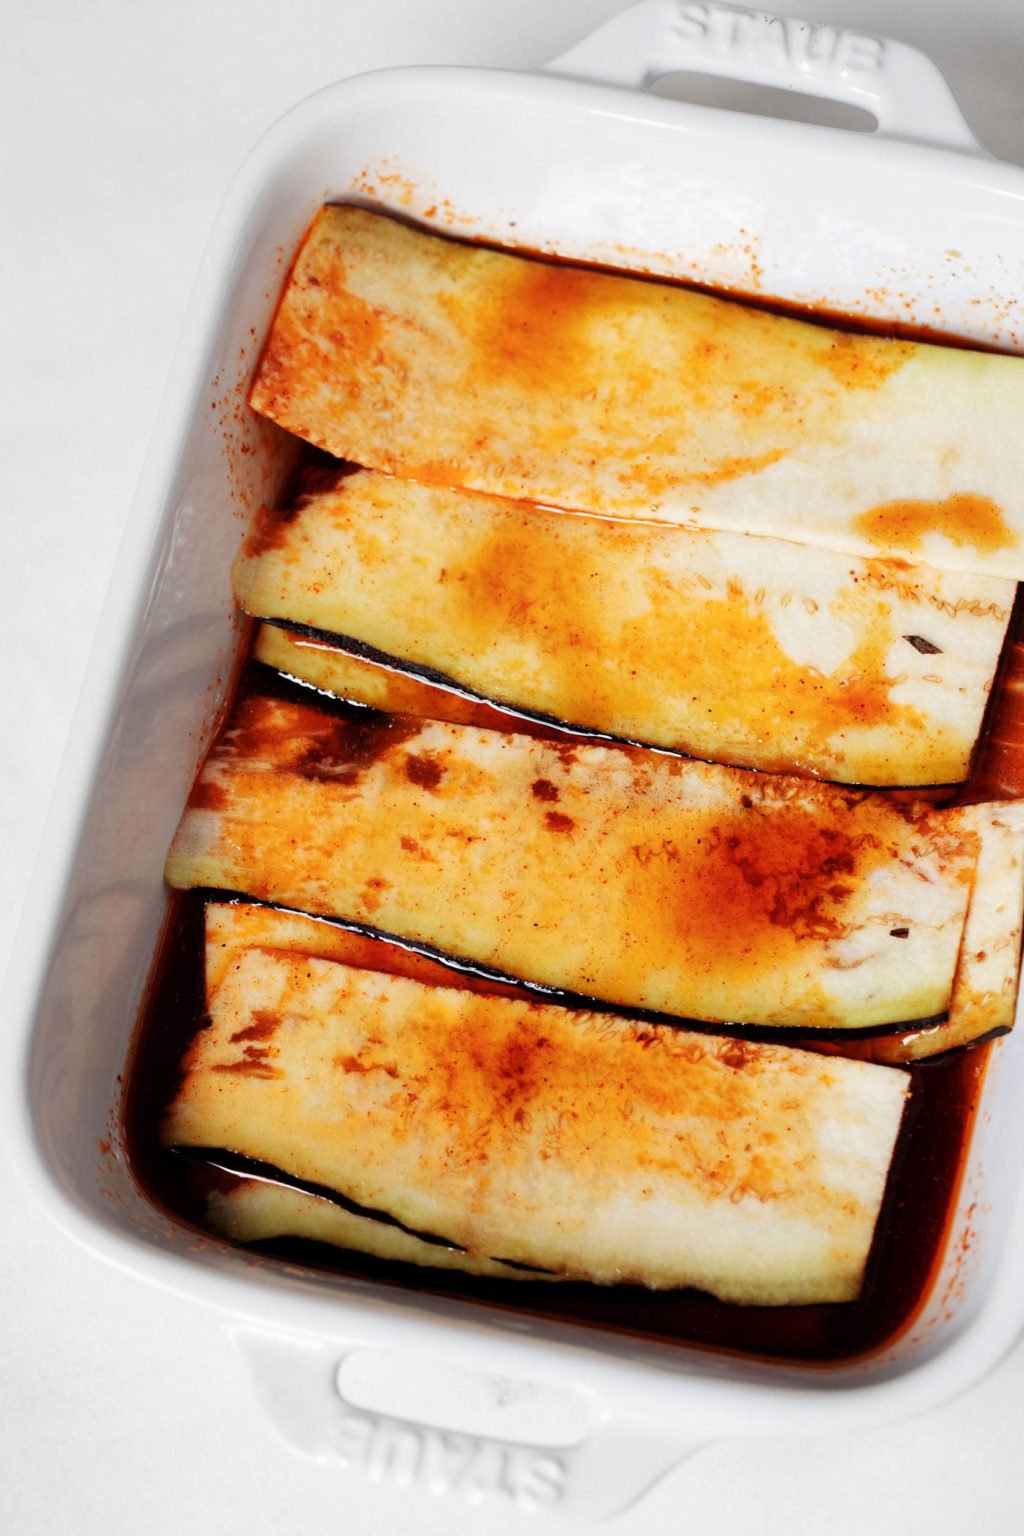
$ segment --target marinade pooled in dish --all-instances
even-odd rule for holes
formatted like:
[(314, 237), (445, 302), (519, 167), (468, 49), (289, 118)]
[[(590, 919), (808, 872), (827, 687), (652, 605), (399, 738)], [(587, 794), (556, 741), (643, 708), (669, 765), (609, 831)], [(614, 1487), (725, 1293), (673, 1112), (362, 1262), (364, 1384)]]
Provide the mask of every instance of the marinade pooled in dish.
[[(252, 406), (347, 463), (308, 462), (289, 505), (260, 514), (233, 574), (240, 605), (256, 619), (255, 661), (196, 782), (168, 859), (167, 878), (207, 927), (167, 1082), (147, 1131), (151, 1155), (196, 1191), (204, 1224), (242, 1243), (301, 1238), (443, 1290), (460, 1285), (553, 1315), (616, 1321), (614, 1296), (650, 1295), (650, 1333), (824, 1359), (874, 1346), (909, 1315), (940, 1244), (982, 1056), (903, 1065), (1009, 1028), (1015, 1013), (1024, 897), (1022, 783), (981, 753), (992, 688), (1002, 704), (1024, 515), (1013, 457), (996, 449), (1024, 385), (1019, 361), (846, 334), (678, 288), (458, 245), (361, 209), (324, 209), (291, 272), (253, 387)], [(629, 1326), (646, 1329), (644, 1305), (622, 1299)]]

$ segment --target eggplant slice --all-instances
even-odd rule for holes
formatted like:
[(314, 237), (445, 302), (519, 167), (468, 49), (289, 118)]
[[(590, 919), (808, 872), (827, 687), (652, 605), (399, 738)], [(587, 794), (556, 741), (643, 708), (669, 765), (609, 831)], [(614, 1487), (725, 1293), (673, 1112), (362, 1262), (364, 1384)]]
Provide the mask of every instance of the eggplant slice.
[[(919, 1061), (1013, 1028), (1017, 1002), (1024, 910), (1024, 830), (1015, 811), (1008, 820), (986, 815), (978, 822), (982, 843), (947, 1017), (940, 1022), (861, 1038), (842, 1038), (841, 1052), (859, 1059), (897, 1066)], [(393, 941), (343, 927), (330, 920), (232, 898), (205, 903), (207, 997), (211, 997), (245, 950), (257, 947), (308, 955), (439, 985), (535, 1002), (537, 993), (521, 983), (498, 980), (436, 959)], [(812, 1031), (787, 1036), (786, 1044), (796, 1049), (836, 1051), (837, 1041)]]
[(345, 473), (285, 513), (263, 517), (234, 569), (235, 596), (247, 613), (341, 635), (443, 676), (489, 700), (611, 736), (678, 750), (717, 762), (867, 785), (926, 785), (966, 780), (1012, 608), (1015, 582), (911, 567), (736, 533), (696, 532), (557, 513), (472, 494), (422, 487), (363, 470)]
[[(209, 998), (210, 1025), (196, 1036), (184, 1063), (184, 1079), (161, 1128), (167, 1147), (226, 1147), (461, 1248), (472, 1265), (499, 1259), (591, 1282), (700, 1287), (728, 1301), (771, 1306), (848, 1300), (858, 1293), (909, 1085), (904, 1071), (766, 1045), (753, 1045), (542, 1004), (487, 997), (273, 949), (253, 948), (239, 952)], [(346, 1225), (344, 1242), (366, 1236)]]
[(433, 985), (469, 988), (482, 994), (534, 1000), (535, 995), (522, 985), (467, 972), (398, 943), (301, 913), (232, 899), (205, 902), (205, 986), (208, 1003), (245, 950), (258, 947), (317, 957), (361, 968), (399, 975)]
[(361, 208), (327, 206), (316, 217), (292, 269), (251, 394), (253, 408), (338, 457), (419, 481), (606, 515), (773, 536), (868, 556), (881, 555), (998, 576), (1024, 576), (1024, 458), (1018, 424), (1024, 411), (1024, 363), (1016, 358), (845, 333), (662, 282), (625, 277), (458, 243)]
[(1016, 1013), (1024, 913), (1024, 820), (1019, 802), (975, 807), (982, 843), (973, 883), (949, 1012), (947, 1047), (1012, 1027)]
[(976, 810), (946, 810), (810, 781), (725, 768), (633, 748), (567, 743), (353, 710), (349, 716), (253, 695), (242, 702), (205, 764), (173, 843), (165, 873), (173, 887), (211, 887), (358, 923), (525, 980), (618, 1004), (709, 1022), (829, 1029), (869, 1028), (940, 1015), (948, 1008), (980, 842)]
[(341, 649), (334, 639), (264, 623), (258, 627), (253, 647), (253, 658), (294, 681), (330, 696), (391, 714), (400, 714), (560, 739), (579, 739), (582, 734), (567, 727), (556, 726), (476, 698), (428, 678), (409, 673), (392, 664)]
[(396, 1226), (351, 1211), (325, 1197), (280, 1182), (240, 1180), (236, 1188), (211, 1193), (206, 1209), (210, 1228), (233, 1241), (246, 1244), (296, 1236), (389, 1261), (468, 1273), (484, 1277), (518, 1281), (550, 1278), (536, 1271), (469, 1254), (458, 1248), (427, 1241)]

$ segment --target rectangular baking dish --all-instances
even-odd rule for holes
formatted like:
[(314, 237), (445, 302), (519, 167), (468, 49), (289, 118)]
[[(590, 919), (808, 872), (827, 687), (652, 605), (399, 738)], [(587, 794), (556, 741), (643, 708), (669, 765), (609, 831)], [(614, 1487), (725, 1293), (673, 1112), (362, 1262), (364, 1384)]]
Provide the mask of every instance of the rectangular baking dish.
[[(877, 1424), (927, 1408), (970, 1384), (1002, 1357), (1024, 1324), (1024, 1122), (1013, 1110), (1024, 1093), (1024, 1035), (995, 1045), (943, 1264), (912, 1327), (870, 1361), (823, 1369), (731, 1358), (518, 1317), (265, 1262), (177, 1226), (141, 1196), (125, 1160), (121, 1134), (121, 1073), (166, 906), (162, 862), (233, 669), (237, 638), (228, 569), (252, 512), (274, 496), (292, 461), (293, 443), (246, 409), (247, 385), (296, 242), (324, 200), (351, 200), (403, 214), (444, 232), (686, 279), (735, 292), (944, 332), (1024, 352), (1019, 283), (1024, 215), (1024, 172), (993, 162), (972, 139), (943, 80), (926, 59), (899, 44), (716, 5), (645, 0), (538, 75), (433, 67), (380, 72), (332, 86), (298, 106), (257, 146), (227, 196), (205, 259), (97, 639), (17, 945), (4, 1008), (3, 1118), (18, 1166), (41, 1204), (73, 1237), (118, 1266), (216, 1309), (248, 1353), (262, 1397), (295, 1448), (419, 1484), (597, 1519), (620, 1509), (693, 1446), (718, 1435), (829, 1430)], [(647, 94), (652, 82), (683, 69), (799, 90), (868, 108), (880, 124), (872, 136), (685, 105)]]

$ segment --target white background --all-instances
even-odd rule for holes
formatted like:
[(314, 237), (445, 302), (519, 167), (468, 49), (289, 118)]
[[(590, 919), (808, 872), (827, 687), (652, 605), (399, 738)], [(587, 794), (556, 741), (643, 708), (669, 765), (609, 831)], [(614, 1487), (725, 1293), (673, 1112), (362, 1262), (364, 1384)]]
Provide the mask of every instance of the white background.
[[(295, 100), (340, 76), (403, 63), (465, 63), (527, 68), (555, 55), (622, 6), (608, 0), (190, 0), (5, 0), (0, 16), (0, 623), (10, 651), (0, 694), (0, 972), (6, 962), (93, 633), (203, 243), (228, 180), (254, 139)], [(74, 1248), (28, 1205), (11, 1175), (0, 1167), (0, 1529), (8, 1536), (275, 1536), (380, 1533), (547, 1532), (571, 1528), (505, 1511), (423, 1499), (300, 1459), (279, 1442), (259, 1409), (239, 1356), (211, 1317), (113, 1272)], [(906, 1426), (835, 1438), (717, 1442), (693, 1455), (638, 1507), (603, 1529), (618, 1533), (802, 1533), (956, 1536), (969, 1529), (997, 1536), (1024, 1531), (1024, 1346), (964, 1398)], [(944, 68), (976, 133), (995, 154), (1024, 165), (1024, 2), (1010, 0), (789, 0), (801, 15), (900, 38), (930, 52)]]

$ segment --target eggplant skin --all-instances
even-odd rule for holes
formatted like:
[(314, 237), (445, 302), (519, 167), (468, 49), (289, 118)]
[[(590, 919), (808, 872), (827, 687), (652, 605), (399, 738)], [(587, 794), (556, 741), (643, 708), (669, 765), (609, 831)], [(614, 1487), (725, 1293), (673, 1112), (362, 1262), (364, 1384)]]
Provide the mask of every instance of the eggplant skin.
[(782, 538), (858, 555), (887, 557), (1004, 577), (1024, 577), (1024, 477), (1018, 426), (1024, 406), (1024, 363), (1021, 359), (840, 332), (671, 285), (544, 262), (440, 238), (364, 208), (327, 206), (315, 218), (294, 264), (250, 395), (253, 408), (337, 457), (429, 485), (460, 487), (565, 509)]
[(363, 714), (341, 717), (287, 701), (249, 695), (240, 705), (204, 766), (169, 854), (166, 874), (172, 886), (220, 889), (374, 928), (518, 978), (608, 1002), (706, 1022), (835, 1029), (881, 1027), (940, 1015), (947, 1010), (980, 838), (959, 813), (803, 780), (730, 769), (630, 748), (552, 742), (466, 726)]
[(778, 1306), (853, 1299), (859, 1289), (910, 1081), (899, 1069), (677, 1031), (671, 1028), (441, 987), (292, 953), (250, 948), (234, 960), (210, 1001), (210, 1025), (196, 1036), (183, 1064), (182, 1084), (160, 1131), (166, 1146), (226, 1147), (302, 1181), (335, 1189), (346, 1199), (458, 1246), (473, 1259), (493, 1258), (599, 1284), (629, 1283), (658, 1288), (696, 1286), (730, 1302)]

